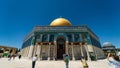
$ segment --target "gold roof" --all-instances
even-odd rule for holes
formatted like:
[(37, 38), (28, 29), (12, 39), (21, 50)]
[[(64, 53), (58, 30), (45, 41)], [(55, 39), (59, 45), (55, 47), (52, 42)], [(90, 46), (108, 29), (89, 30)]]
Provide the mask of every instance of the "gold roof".
[(58, 18), (54, 20), (53, 20), (50, 25), (51, 26), (71, 26), (72, 25), (67, 19), (63, 18)]

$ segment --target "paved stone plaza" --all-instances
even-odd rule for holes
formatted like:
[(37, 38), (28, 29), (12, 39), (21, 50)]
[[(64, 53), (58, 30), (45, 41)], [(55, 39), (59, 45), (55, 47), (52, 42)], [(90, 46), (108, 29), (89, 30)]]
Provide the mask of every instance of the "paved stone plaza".
[[(31, 65), (32, 61), (28, 59), (20, 59), (20, 61), (17, 57), (14, 61), (13, 59), (9, 61), (8, 62), (8, 58), (1, 58), (0, 61), (0, 68), (32, 68)], [(62, 60), (60, 61), (37, 61), (36, 66), (35, 68), (65, 68), (65, 64)], [(110, 68), (110, 66), (108, 64), (106, 59), (102, 60), (94, 61), (90, 61), (88, 62), (89, 68)], [(79, 61), (70, 61), (69, 68), (82, 68), (81, 62)]]

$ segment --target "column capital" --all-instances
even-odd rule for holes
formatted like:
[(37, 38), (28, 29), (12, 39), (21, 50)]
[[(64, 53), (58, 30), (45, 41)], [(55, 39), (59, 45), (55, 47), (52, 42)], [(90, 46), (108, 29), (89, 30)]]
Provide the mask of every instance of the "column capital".
[(51, 43), (48, 44), (51, 45)]
[(79, 45), (87, 45), (87, 42), (83, 41), (79, 43), (81, 44)]

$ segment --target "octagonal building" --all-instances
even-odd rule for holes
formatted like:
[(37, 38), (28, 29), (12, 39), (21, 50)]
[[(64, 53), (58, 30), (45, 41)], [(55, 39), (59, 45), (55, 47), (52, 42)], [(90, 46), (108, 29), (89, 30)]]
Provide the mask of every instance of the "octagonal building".
[(38, 56), (39, 60), (62, 60), (64, 54), (68, 54), (71, 60), (80, 60), (80, 59), (83, 55), (87, 60), (91, 60), (93, 55), (95, 58), (99, 58), (104, 56), (99, 39), (86, 25), (74, 26), (68, 20), (64, 18), (58, 18), (54, 20), (50, 23), (50, 26), (35, 26), (33, 30), (25, 37), (22, 47), (21, 53), (23, 57), (27, 57), (28, 58), (33, 57), (36, 53)]

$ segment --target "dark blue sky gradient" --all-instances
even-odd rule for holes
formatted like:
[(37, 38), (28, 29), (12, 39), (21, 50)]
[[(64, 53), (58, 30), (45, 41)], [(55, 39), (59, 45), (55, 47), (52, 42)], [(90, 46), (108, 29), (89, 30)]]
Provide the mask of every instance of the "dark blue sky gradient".
[(110, 42), (115, 45), (115, 46), (120, 47), (120, 7), (120, 1), (118, 0), (0, 0), (0, 45), (14, 46), (15, 47), (21, 48), (23, 40), (28, 33), (32, 30), (34, 26), (39, 25), (48, 25), (55, 19), (62, 16), (63, 17), (67, 18), (73, 25), (87, 25), (99, 38), (101, 42), (101, 46), (104, 42)]

